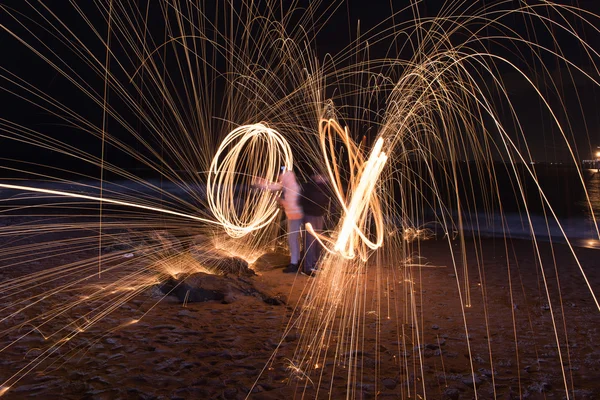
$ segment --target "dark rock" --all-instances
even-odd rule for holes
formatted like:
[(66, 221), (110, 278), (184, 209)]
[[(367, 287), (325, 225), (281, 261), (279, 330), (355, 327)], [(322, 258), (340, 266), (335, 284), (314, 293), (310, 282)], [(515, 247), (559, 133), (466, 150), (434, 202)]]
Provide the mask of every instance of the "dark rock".
[[(207, 288), (207, 286), (213, 286), (209, 280), (212, 280), (211, 275), (199, 272), (187, 276), (196, 278), (191, 282), (187, 282), (186, 276), (179, 279), (170, 278), (160, 286), (160, 289), (163, 293), (177, 297), (181, 302), (192, 303), (204, 301), (218, 300), (222, 300), (226, 297), (224, 291), (211, 288)], [(204, 283), (199, 281), (200, 276), (207, 279)]]
[(226, 283), (212, 275), (201, 273), (195, 273), (189, 275), (178, 277), (178, 279), (170, 278), (160, 286), (161, 291), (166, 294), (172, 295), (178, 298), (182, 302), (199, 302), (217, 300), (223, 300), (228, 289)]
[(240, 276), (234, 277), (230, 275), (219, 275), (197, 272), (195, 273), (178, 275), (177, 278), (169, 278), (158, 287), (162, 293), (176, 297), (180, 302), (185, 303), (212, 301), (218, 301), (227, 304), (237, 301), (241, 296), (251, 296), (259, 298), (268, 304), (275, 305), (279, 305), (283, 303), (276, 297), (269, 296), (257, 290), (251, 280)]
[(208, 250), (204, 244), (192, 247), (189, 252), (192, 257), (211, 272), (211, 273), (221, 275), (227, 275), (244, 276), (248, 277), (256, 275), (247, 262), (241, 258), (230, 256), (224, 256), (216, 251)]
[(222, 274), (232, 274), (238, 276), (252, 276), (256, 275), (254, 271), (250, 269), (248, 263), (244, 260), (238, 257), (226, 257), (214, 261), (212, 265), (208, 265), (211, 270), (216, 271)]

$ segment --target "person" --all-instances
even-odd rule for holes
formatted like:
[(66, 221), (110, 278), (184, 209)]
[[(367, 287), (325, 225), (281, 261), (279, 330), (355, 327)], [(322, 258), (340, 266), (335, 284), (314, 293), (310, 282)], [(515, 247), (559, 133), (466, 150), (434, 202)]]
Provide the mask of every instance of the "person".
[(263, 184), (256, 185), (273, 191), (282, 191), (281, 195), (278, 200), (284, 211), (287, 221), (287, 228), (288, 244), (290, 252), (290, 264), (282, 271), (285, 273), (294, 273), (298, 271), (300, 259), (300, 244), (299, 239), (304, 216), (303, 210), (299, 200), (301, 188), (297, 181), (295, 173), (282, 167), (282, 172), (280, 175), (277, 183)]
[[(323, 231), (325, 214), (328, 209), (330, 200), (328, 194), (327, 181), (325, 177), (314, 170), (310, 178), (303, 186), (301, 202), (304, 212), (304, 221), (305, 225), (310, 223), (315, 233), (319, 233)], [(307, 229), (304, 239), (304, 260), (302, 272), (307, 275), (313, 276), (317, 270), (317, 263), (321, 255), (321, 246), (319, 242)]]

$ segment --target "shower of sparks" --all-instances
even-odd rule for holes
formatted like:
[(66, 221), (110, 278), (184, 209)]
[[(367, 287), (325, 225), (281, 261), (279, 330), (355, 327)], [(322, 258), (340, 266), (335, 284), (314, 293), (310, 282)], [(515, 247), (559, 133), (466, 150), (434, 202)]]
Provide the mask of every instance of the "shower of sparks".
[[(301, 336), (288, 371), (306, 386), (325, 388), (324, 374), (344, 374), (347, 398), (357, 398), (362, 375), (379, 373), (363, 359), (367, 335), (380, 339), (382, 327), (390, 322), (397, 332), (394, 361), (407, 381), (396, 389), (405, 397), (424, 397), (438, 384), (426, 381), (421, 277), (428, 266), (419, 244), (440, 230), (449, 252), (448, 266), (457, 292), (471, 376), (477, 378), (466, 310), (482, 309), (495, 396), (494, 353), (485, 284), (484, 255), (477, 254), (475, 265), (467, 257), (469, 243), (477, 247), (481, 239), (477, 229), (498, 215), (503, 232), (507, 224), (498, 175), (509, 174), (514, 196), (523, 204), (522, 222), (531, 234), (532, 247), (550, 314), (564, 394), (569, 399), (577, 388), (568, 370), (569, 344), (562, 300), (553, 298), (547, 272), (556, 270), (556, 261), (542, 256), (529, 206), (542, 204), (549, 242), (551, 225), (557, 225), (599, 313), (600, 302), (558, 214), (537, 179), (528, 133), (504, 76), (507, 70), (538, 97), (541, 115), (558, 135), (554, 140), (579, 165), (562, 90), (564, 84), (582, 80), (598, 87), (598, 50), (583, 35), (597, 35), (598, 16), (579, 8), (543, 1), (476, 6), (449, 0), (436, 17), (419, 17), (420, 1), (382, 18), (382, 24), (359, 36), (337, 54), (318, 54), (316, 38), (343, 2), (312, 1), (307, 8), (280, 9), (280, 2), (219, 1), (210, 11), (202, 3), (165, 0), (143, 4), (102, 0), (89, 7), (71, 1), (67, 15), (43, 3), (28, 2), (19, 10), (0, 4), (0, 32), (46, 68), (74, 94), (72, 100), (48, 91), (6, 61), (0, 62), (0, 89), (59, 123), (62, 130), (0, 117), (0, 135), (4, 144), (25, 147), (31, 158), (3, 159), (1, 214), (9, 221), (0, 228), (2, 271), (14, 273), (0, 281), (0, 354), (26, 339), (40, 336), (45, 346), (7, 376), (0, 376), (0, 397), (28, 374), (52, 363), (64, 348), (70, 358), (85, 351), (85, 341), (65, 348), (124, 304), (165, 280), (194, 272), (219, 273), (210, 261), (223, 256), (241, 257), (251, 263), (277, 246), (278, 194), (253, 187), (253, 182), (276, 182), (281, 165), (303, 177), (302, 164), (316, 166), (329, 180), (332, 202), (326, 233), (307, 226), (326, 250), (284, 334), (297, 329)], [(580, 167), (576, 167), (594, 227), (590, 240), (600, 240), (594, 212)], [(518, 17), (539, 31), (526, 37), (508, 23)], [(567, 58), (564, 46), (579, 46), (587, 66)], [(130, 164), (143, 165), (155, 178), (145, 178), (128, 169)], [(551, 58), (564, 74), (559, 81), (543, 60)], [(109, 328), (109, 332), (137, 323), (151, 308), (135, 318)], [(510, 252), (506, 243), (506, 267), (513, 307)], [(384, 59), (370, 55), (375, 46), (388, 49)], [(18, 272), (40, 262), (47, 266), (22, 274)], [(545, 34), (568, 41), (538, 42)], [(533, 181), (537, 196), (527, 195), (527, 181)], [(473, 160), (466, 174), (459, 166), (464, 159)], [(513, 316), (516, 352), (518, 358), (518, 329)], [(478, 196), (468, 191), (479, 184)], [(410, 361), (407, 349), (416, 348)], [(369, 287), (376, 298), (366, 298)], [(391, 301), (391, 290), (401, 297)]]

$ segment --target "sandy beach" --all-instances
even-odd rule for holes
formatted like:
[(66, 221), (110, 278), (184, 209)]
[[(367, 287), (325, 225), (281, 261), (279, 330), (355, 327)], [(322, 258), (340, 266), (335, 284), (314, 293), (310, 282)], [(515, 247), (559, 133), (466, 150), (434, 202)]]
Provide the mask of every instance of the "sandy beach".
[[(365, 304), (373, 306), (373, 310), (365, 309), (358, 373), (349, 380), (343, 357), (330, 357), (315, 375), (303, 376), (291, 368), (301, 331), (290, 325), (302, 308), (305, 287), (320, 278), (281, 273), (287, 258), (276, 254), (264, 257), (255, 264), (256, 276), (242, 279), (260, 292), (281, 300), (282, 304), (269, 304), (256, 294), (238, 294), (227, 300), (181, 304), (174, 296), (164, 296), (155, 288), (147, 290), (115, 309), (91, 329), (76, 336), (25, 375), (3, 396), (8, 399), (34, 398), (51, 399), (245, 399), (336, 398), (395, 398), (469, 399), (477, 397), (483, 399), (564, 399), (566, 382), (572, 399), (600, 399), (600, 316), (577, 265), (565, 245), (554, 245), (557, 268), (547, 259), (553, 255), (549, 243), (540, 244), (540, 255), (544, 261), (543, 274), (533, 255), (531, 241), (514, 241), (506, 247), (502, 240), (484, 240), (477, 246), (469, 245), (465, 258), (469, 264), (470, 307), (462, 308), (457, 285), (457, 273), (464, 305), (466, 304), (463, 272), (453, 270), (448, 242), (433, 239), (421, 243), (421, 266), (386, 265), (369, 268), (365, 278)], [(4, 350), (0, 362), (0, 377), (6, 380), (37, 357), (46, 343), (41, 334), (33, 333)], [(600, 262), (594, 249), (575, 249), (593, 289), (600, 288)], [(2, 337), (2, 348), (21, 336), (25, 327)], [(23, 313), (29, 316), (44, 311), (48, 304), (33, 304)], [(57, 301), (68, 302), (78, 294), (66, 290)], [(3, 269), (3, 281), (20, 271)], [(2, 329), (20, 322), (19, 316), (3, 323)], [(458, 242), (452, 242), (455, 257), (461, 258)], [(406, 282), (406, 268), (410, 268), (411, 283)], [(42, 261), (36, 268), (46, 267)]]

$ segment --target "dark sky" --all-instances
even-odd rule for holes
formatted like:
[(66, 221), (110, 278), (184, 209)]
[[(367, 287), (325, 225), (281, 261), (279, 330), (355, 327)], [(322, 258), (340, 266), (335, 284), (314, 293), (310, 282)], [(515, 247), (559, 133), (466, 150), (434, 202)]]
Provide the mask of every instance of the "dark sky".
[[(100, 126), (102, 117), (97, 104), (73, 90), (63, 77), (5, 32), (0, 34), (4, 55), (0, 61), (2, 79), (0, 85), (4, 90), (0, 93), (1, 117), (50, 134), (55, 140), (67, 142), (78, 148), (99, 149), (98, 141), (77, 129), (69, 128), (66, 123), (48, 112), (6, 93), (7, 89), (31, 98), (19, 85), (12, 73), (76, 111), (93, 125)], [(320, 30), (316, 44), (320, 58), (326, 53), (335, 54), (356, 38), (359, 20), (362, 32), (368, 31), (391, 14), (391, 9), (398, 11), (410, 5), (410, 1), (377, 1), (349, 0), (338, 8), (336, 13)], [(560, 133), (549, 125), (543, 126), (549, 118), (532, 99), (533, 92), (525, 87), (522, 77), (501, 66), (499, 72), (503, 77), (508, 89), (515, 97), (514, 103), (520, 114), (536, 160), (561, 161), (566, 159)], [(596, 108), (600, 96), (600, 92), (580, 76), (575, 76), (575, 84), (566, 79), (559, 91), (566, 104), (566, 113), (557, 115), (561, 122), (572, 121), (568, 134), (581, 150), (580, 158), (587, 158), (590, 148), (600, 144), (600, 122)], [(36, 15), (23, 0), (3, 0), (1, 4), (11, 9), (13, 13), (23, 13), (16, 18), (27, 23), (28, 32), (5, 13), (0, 13), (0, 23), (29, 39), (30, 32), (44, 38), (36, 46), (48, 45), (47, 55), (51, 49), (60, 55), (65, 63), (61, 68), (74, 68), (69, 74), (88, 84), (88, 90), (102, 91), (102, 83), (96, 74), (70, 51), (65, 50), (70, 46), (78, 47), (77, 43), (63, 43), (44, 30), (43, 16), (48, 15), (42, 10), (42, 15)], [(103, 58), (104, 54), (99, 41), (76, 13), (68, 7), (55, 8), (63, 21), (78, 34), (99, 58)], [(1, 139), (6, 145), (0, 146), (0, 157), (26, 158), (35, 152), (36, 156), (30, 159), (50, 165), (57, 156), (56, 152), (37, 152), (29, 146)], [(584, 52), (564, 35), (556, 31), (556, 39), (565, 41), (566, 56), (587, 71), (592, 71), (592, 63), (585, 61)], [(439, 12), (444, 2), (439, 0), (425, 0), (417, 6), (421, 17), (434, 16)], [(564, 4), (575, 4), (595, 12), (600, 12), (600, 0), (563, 0)], [(552, 65), (552, 59), (548, 58), (539, 63), (532, 62), (529, 66), (540, 70), (544, 66), (554, 73), (567, 71), (559, 65)], [(533, 24), (528, 27), (539, 33), (536, 40), (546, 45), (551, 45), (554, 38)], [(506, 19), (511, 28), (523, 33), (528, 28), (527, 23), (518, 18)], [(591, 30), (579, 27), (593, 46), (597, 48), (598, 38)], [(105, 25), (99, 13), (89, 13), (101, 32), (105, 31)], [(376, 58), (386, 53), (389, 48), (373, 46), (371, 57)], [(396, 16), (395, 22), (410, 19), (413, 13), (407, 11)], [(550, 93), (549, 97), (553, 106), (560, 106), (559, 98)], [(491, 45), (491, 49), (500, 53), (507, 51), (504, 47)], [(91, 3), (84, 2), (82, 6), (86, 12), (91, 11)], [(413, 55), (405, 50), (399, 57), (409, 58)], [(492, 6), (499, 2), (487, 0), (482, 4)], [(388, 21), (376, 30), (381, 30), (392, 25)], [(113, 104), (118, 107), (118, 99), (112, 98)], [(126, 56), (118, 53), (117, 48), (115, 57)], [(520, 56), (527, 61), (528, 54)], [(36, 9), (43, 9), (34, 2)]]

